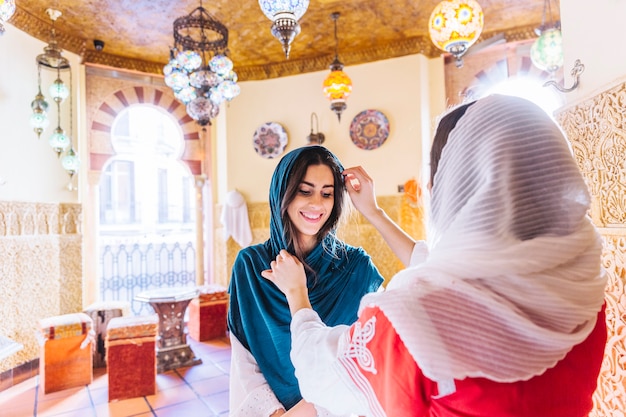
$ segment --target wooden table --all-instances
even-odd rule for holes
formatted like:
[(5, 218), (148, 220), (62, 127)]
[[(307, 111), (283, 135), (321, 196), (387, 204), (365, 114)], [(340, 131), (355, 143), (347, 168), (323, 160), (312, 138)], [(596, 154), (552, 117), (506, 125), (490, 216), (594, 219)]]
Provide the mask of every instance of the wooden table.
[(135, 300), (149, 303), (157, 314), (159, 319), (159, 330), (157, 340), (157, 373), (177, 368), (197, 365), (202, 363), (201, 359), (195, 357), (194, 353), (187, 343), (184, 318), (187, 307), (191, 300), (199, 295), (199, 291), (194, 287), (173, 287), (148, 290), (135, 295)]

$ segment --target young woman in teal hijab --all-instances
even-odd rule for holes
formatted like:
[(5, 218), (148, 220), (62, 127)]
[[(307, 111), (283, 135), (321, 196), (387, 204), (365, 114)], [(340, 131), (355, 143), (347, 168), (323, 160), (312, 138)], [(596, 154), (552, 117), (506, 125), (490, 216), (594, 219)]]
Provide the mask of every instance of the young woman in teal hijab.
[(233, 267), (229, 290), (230, 297), (228, 319), (232, 345), (230, 395), (230, 416), (263, 417), (278, 416), (290, 410), (289, 415), (308, 415), (333, 416), (326, 411), (303, 401), (290, 357), (291, 337), (289, 328), (291, 316), (286, 298), (276, 286), (261, 276), (261, 272), (270, 268), (270, 264), (278, 255), (281, 249), (285, 249), (302, 260), (307, 271), (307, 286), (312, 306), (327, 325), (349, 324), (356, 320), (359, 301), (367, 293), (376, 291), (384, 280), (364, 250), (347, 244), (338, 239), (335, 232), (344, 207), (346, 191), (342, 175), (343, 168), (336, 156), (323, 146), (307, 146), (291, 151), (281, 159), (272, 177), (269, 196), (270, 212), (270, 237), (266, 242), (242, 249), (238, 254)]

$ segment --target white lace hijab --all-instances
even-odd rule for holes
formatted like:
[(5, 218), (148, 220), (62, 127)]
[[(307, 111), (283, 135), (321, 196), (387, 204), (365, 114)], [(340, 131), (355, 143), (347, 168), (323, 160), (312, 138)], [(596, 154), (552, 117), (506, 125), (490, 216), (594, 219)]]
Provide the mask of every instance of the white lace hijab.
[(400, 272), (391, 280), (386, 293), (365, 296), (362, 307), (372, 303), (380, 306), (427, 377), (438, 382), (469, 377), (483, 377), (502, 382), (526, 380), (553, 366), (575, 345), (585, 340), (595, 325), (597, 315), (603, 303), (606, 277), (601, 268), (601, 239), (586, 215), (589, 205), (588, 192), (562, 132), (550, 117), (536, 105), (524, 99), (493, 95), (479, 100), (469, 107), (450, 134), (434, 178), (431, 205), (431, 250), (426, 262)]

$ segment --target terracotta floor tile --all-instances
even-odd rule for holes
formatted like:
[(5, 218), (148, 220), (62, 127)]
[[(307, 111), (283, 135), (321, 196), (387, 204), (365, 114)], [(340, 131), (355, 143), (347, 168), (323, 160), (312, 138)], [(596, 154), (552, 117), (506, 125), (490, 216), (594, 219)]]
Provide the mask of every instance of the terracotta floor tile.
[(192, 400), (197, 398), (197, 396), (188, 385), (185, 384), (157, 392), (156, 394), (145, 397), (153, 409), (166, 407)]
[(157, 374), (156, 379), (157, 391), (165, 390), (172, 388), (176, 386), (183, 385), (185, 384), (185, 379), (175, 371), (170, 371), (166, 373)]
[(108, 385), (100, 388), (94, 388), (90, 386), (89, 391), (92, 402), (94, 406), (97, 406), (108, 402)]
[(210, 408), (201, 400), (196, 398), (192, 400), (177, 404), (174, 406), (158, 408), (154, 411), (157, 417), (171, 417), (192, 416), (213, 417), (214, 415)]
[(126, 417), (139, 415), (143, 414), (150, 415), (152, 410), (145, 397), (139, 397), (135, 398), (110, 402), (95, 406), (95, 410), (97, 414), (97, 417)]
[(202, 397), (202, 399), (209, 407), (215, 414), (220, 414), (227, 413), (229, 409), (229, 395), (228, 390), (221, 393), (216, 394), (205, 397)]
[(60, 392), (54, 393), (54, 395), (45, 396), (39, 395), (37, 406), (37, 417), (44, 417), (55, 416), (65, 412), (88, 409), (91, 410), (92, 404), (90, 396), (86, 387), (79, 390), (73, 390), (63, 396)]
[(196, 393), (202, 397), (210, 396), (211, 395), (221, 393), (228, 390), (229, 386), (229, 377), (226, 375), (221, 375), (212, 378), (204, 379), (196, 381), (191, 381), (190, 384), (192, 388)]
[(94, 368), (93, 381), (88, 385), (45, 394), (37, 375), (0, 392), (0, 416), (5, 417), (33, 417), (37, 406), (36, 417), (156, 417), (183, 416), (228, 417), (228, 390), (230, 363), (230, 345), (227, 337), (204, 342), (199, 342), (188, 339), (194, 353), (204, 362), (199, 365), (186, 368), (180, 368), (156, 375), (157, 393), (151, 396), (108, 402), (108, 375), (105, 368)]
[(186, 381), (191, 382), (215, 377), (224, 375), (224, 371), (212, 363), (205, 363), (191, 367), (179, 369), (175, 371)]

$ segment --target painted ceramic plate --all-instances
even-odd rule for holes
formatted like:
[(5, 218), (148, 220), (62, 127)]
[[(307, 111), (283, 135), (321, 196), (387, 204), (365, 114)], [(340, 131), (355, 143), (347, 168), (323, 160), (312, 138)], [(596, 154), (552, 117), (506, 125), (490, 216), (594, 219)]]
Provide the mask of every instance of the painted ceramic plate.
[(355, 116), (350, 125), (350, 136), (354, 144), (358, 147), (365, 150), (371, 150), (380, 147), (386, 140), (389, 134), (389, 123), (387, 118), (381, 111), (370, 109), (361, 112)]
[(253, 138), (253, 145), (256, 152), (261, 156), (265, 158), (274, 158), (283, 153), (288, 141), (287, 133), (283, 126), (275, 122), (267, 122), (256, 129)]

